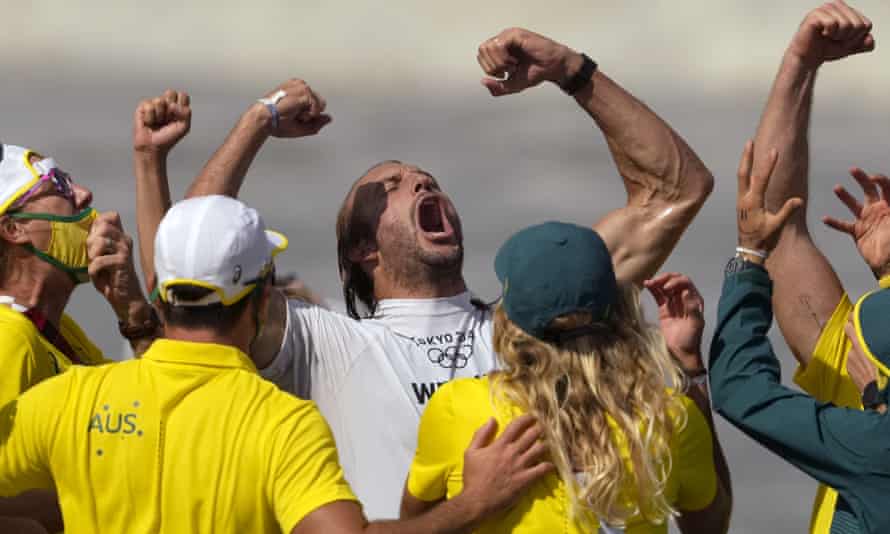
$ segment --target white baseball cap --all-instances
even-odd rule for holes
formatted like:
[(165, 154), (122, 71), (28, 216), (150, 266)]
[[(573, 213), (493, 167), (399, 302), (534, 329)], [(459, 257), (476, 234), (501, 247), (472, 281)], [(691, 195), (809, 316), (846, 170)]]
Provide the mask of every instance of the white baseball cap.
[[(15, 202), (39, 181), (40, 176), (56, 166), (52, 159), (47, 159), (33, 151), (19, 146), (3, 144), (0, 148), (0, 215), (4, 214)], [(42, 160), (32, 165), (30, 159), (33, 154)]]
[[(212, 195), (183, 200), (175, 204), (167, 213), (159, 225), (155, 240), (155, 268), (159, 296), (163, 301), (176, 306), (201, 306), (219, 302), (226, 306), (234, 304), (250, 293), (256, 286), (257, 282), (270, 272), (274, 256), (287, 248), (288, 240), (283, 234), (267, 230), (258, 212), (238, 200), (226, 196)], [(199, 301), (179, 301), (169, 289), (178, 285), (198, 286), (213, 290)]]

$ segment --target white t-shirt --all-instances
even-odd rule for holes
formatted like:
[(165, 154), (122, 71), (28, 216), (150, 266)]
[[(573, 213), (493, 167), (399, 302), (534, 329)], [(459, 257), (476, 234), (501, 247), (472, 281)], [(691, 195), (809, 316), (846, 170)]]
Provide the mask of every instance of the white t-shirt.
[(287, 323), (281, 350), (275, 360), (260, 373), (283, 389), (316, 402), (332, 429), (346, 477), (370, 519), (397, 518), (406, 477), (417, 445), (417, 429), (423, 408), (439, 385), (458, 377), (477, 377), (494, 370), (496, 360), (492, 347), (491, 312), (472, 303), (469, 292), (454, 297), (433, 299), (396, 299), (380, 301), (374, 318), (357, 321), (341, 314), (294, 300), (289, 301)]

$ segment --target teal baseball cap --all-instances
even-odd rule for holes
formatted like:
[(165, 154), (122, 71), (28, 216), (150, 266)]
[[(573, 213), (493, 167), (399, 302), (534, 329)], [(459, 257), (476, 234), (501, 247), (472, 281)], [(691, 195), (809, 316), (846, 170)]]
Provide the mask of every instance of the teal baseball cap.
[(540, 339), (550, 341), (560, 339), (550, 328), (551, 321), (560, 316), (575, 312), (590, 312), (596, 320), (606, 317), (617, 296), (618, 289), (610, 254), (603, 239), (592, 229), (562, 222), (547, 222), (525, 228), (512, 236), (500, 247), (495, 259), (495, 271), (502, 285), (502, 306), (508, 318), (528, 334)]
[(888, 328), (888, 312), (890, 312), (890, 279), (884, 277), (881, 281), (881, 288), (866, 294), (856, 302), (853, 312), (853, 323), (858, 340), (865, 354), (885, 377), (890, 377), (890, 328)]

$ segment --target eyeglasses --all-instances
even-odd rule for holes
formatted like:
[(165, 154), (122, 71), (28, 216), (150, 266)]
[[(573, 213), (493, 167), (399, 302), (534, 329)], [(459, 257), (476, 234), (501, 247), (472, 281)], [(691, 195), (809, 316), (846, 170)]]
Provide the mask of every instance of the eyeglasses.
[(48, 181), (52, 183), (56, 191), (65, 198), (74, 202), (74, 183), (69, 174), (57, 168), (53, 168), (47, 173), (40, 176), (38, 182), (16, 200), (11, 209), (21, 208), (41, 187), (43, 183)]

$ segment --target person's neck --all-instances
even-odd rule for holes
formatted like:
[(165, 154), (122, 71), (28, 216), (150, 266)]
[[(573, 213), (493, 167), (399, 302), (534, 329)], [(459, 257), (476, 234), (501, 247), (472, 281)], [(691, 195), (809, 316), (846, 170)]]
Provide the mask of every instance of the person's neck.
[(458, 275), (454, 277), (443, 277), (425, 284), (412, 286), (407, 286), (403, 284), (393, 283), (388, 281), (383, 283), (375, 282), (375, 299), (379, 301), (387, 299), (408, 299), (441, 298), (453, 297), (467, 291), (467, 286), (462, 276)]
[(44, 316), (53, 325), (58, 326), (65, 308), (75, 287), (73, 281), (64, 273), (56, 272), (54, 267), (50, 266), (36, 265), (28, 261), (26, 265), (20, 265), (18, 269), (10, 269), (0, 284), (0, 294), (12, 297), (17, 305), (35, 310)]
[(230, 346), (236, 348), (242, 352), (249, 355), (249, 346), (250, 340), (243, 335), (239, 333), (239, 329), (233, 329), (232, 332), (221, 333), (211, 329), (201, 329), (177, 327), (167, 324), (164, 330), (164, 338), (177, 341), (183, 341), (197, 343), (209, 343)]

